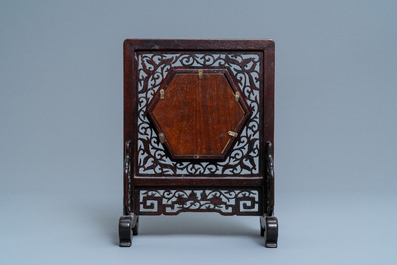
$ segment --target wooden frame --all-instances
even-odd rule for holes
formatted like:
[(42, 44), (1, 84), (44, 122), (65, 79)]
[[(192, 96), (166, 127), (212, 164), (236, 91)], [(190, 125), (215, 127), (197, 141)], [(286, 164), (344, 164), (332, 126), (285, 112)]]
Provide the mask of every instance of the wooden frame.
[[(182, 212), (217, 212), (223, 215), (260, 215), (260, 230), (265, 239), (265, 247), (277, 247), (278, 227), (277, 218), (273, 216), (274, 204), (274, 185), (273, 152), (272, 144), (274, 139), (274, 42), (270, 40), (152, 40), (128, 39), (124, 42), (124, 196), (124, 212), (119, 224), (120, 246), (130, 246), (133, 234), (138, 234), (139, 215), (178, 214)], [(236, 133), (223, 150), (212, 156), (207, 154), (179, 155), (173, 153), (173, 149), (162, 134), (162, 128), (151, 113), (170, 82), (170, 78), (177, 73), (185, 74), (196, 73), (200, 79), (203, 73), (216, 74), (227, 72), (226, 78), (244, 113), (244, 118), (235, 129)], [(204, 95), (199, 94), (196, 89), (197, 85), (188, 84), (190, 90), (197, 94), (192, 100), (202, 102)], [(212, 105), (226, 104), (233, 105), (229, 102), (222, 103), (218, 100), (212, 100)], [(225, 113), (233, 118), (234, 112), (226, 109)], [(192, 123), (192, 126), (205, 126), (200, 123)], [(220, 130), (226, 130), (219, 124)], [(200, 137), (199, 133), (191, 137)], [(169, 114), (175, 115), (175, 110)]]

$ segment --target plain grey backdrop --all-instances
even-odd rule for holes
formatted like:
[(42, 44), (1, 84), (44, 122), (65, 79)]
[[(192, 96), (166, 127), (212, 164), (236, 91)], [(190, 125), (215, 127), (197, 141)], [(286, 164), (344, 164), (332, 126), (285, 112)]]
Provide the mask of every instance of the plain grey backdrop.
[[(397, 1), (362, 1), (211, 1), (203, 0), (187, 1), (14, 1), (0, 0), (0, 264), (215, 264), (397, 264), (397, 106)], [(174, 217), (141, 217), (140, 236), (134, 237), (132, 248), (118, 248), (117, 220), (122, 213), (123, 86), (122, 41), (127, 38), (204, 38), (273, 39), (276, 44), (276, 77), (275, 144), (276, 199), (275, 214), (279, 219), (279, 248), (266, 250), (259, 235), (259, 217), (224, 217), (217, 214), (184, 214)]]

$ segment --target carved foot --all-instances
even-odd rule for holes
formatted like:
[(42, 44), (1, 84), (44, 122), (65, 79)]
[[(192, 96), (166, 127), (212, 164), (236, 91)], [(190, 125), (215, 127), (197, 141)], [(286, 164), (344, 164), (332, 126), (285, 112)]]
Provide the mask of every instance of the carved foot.
[(122, 247), (130, 247), (132, 242), (133, 236), (138, 234), (138, 216), (132, 213), (131, 215), (125, 215), (120, 217), (119, 224), (119, 246)]
[(265, 246), (265, 247), (272, 248), (276, 248), (277, 246), (278, 232), (278, 221), (276, 217), (272, 216), (264, 216), (260, 218), (261, 230), (261, 236), (264, 236)]

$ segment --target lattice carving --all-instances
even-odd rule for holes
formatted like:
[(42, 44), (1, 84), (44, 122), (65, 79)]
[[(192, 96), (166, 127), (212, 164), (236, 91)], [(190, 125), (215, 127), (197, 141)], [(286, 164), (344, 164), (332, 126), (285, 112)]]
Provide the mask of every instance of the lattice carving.
[(204, 189), (190, 189), (186, 190), (182, 189), (166, 189), (162, 190), (158, 189), (139, 190), (139, 213), (149, 215), (147, 214), (156, 215), (162, 214), (171, 215), (175, 215), (181, 212), (198, 212), (202, 211), (209, 212), (217, 212), (223, 215), (232, 215), (236, 214), (241, 215), (259, 215), (261, 211), (259, 200), (259, 190), (248, 190)]
[[(150, 53), (138, 52), (138, 114), (137, 151), (138, 157), (135, 168), (137, 176), (193, 176), (207, 175), (216, 176), (234, 176), (255, 175), (259, 176), (262, 170), (262, 162), (260, 158), (260, 120), (259, 107), (261, 103), (262, 65), (262, 53), (208, 53), (186, 52), (175, 53), (169, 52), (156, 52)], [(160, 84), (170, 72), (173, 67), (203, 68), (226, 67), (230, 68), (235, 77), (247, 103), (251, 107), (252, 114), (238, 138), (235, 145), (224, 162), (177, 162), (170, 159), (159, 140), (157, 134), (151, 126), (145, 114), (147, 106), (159, 88)]]

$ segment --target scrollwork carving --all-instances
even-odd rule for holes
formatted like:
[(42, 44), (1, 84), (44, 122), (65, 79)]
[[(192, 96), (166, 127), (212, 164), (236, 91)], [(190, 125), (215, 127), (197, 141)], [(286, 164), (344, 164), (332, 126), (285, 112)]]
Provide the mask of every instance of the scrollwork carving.
[(198, 212), (202, 211), (211, 212), (218, 212), (223, 215), (232, 215), (236, 214), (241, 215), (260, 215), (259, 190), (252, 190), (248, 189), (244, 190), (236, 190), (232, 189), (228, 190), (212, 189), (191, 189), (187, 190), (181, 189), (167, 189), (163, 190), (155, 189), (149, 189), (147, 190), (140, 190), (139, 195), (139, 213), (156, 215), (160, 214), (173, 215), (179, 214), (181, 212)]
[[(204, 53), (190, 52), (172, 53), (156, 52), (150, 53), (138, 52), (138, 106), (137, 151), (138, 157), (136, 168), (136, 175), (145, 176), (153, 175), (158, 176), (196, 176), (200, 175), (227, 176), (259, 175), (262, 162), (259, 158), (260, 150), (259, 106), (260, 106), (262, 76), (261, 53)], [(228, 67), (234, 75), (247, 103), (251, 108), (252, 114), (230, 153), (224, 162), (180, 162), (172, 161), (168, 156), (145, 114), (148, 103), (152, 100), (154, 94), (159, 88), (160, 84), (169, 73), (172, 67), (201, 67), (205, 68), (218, 67)]]

